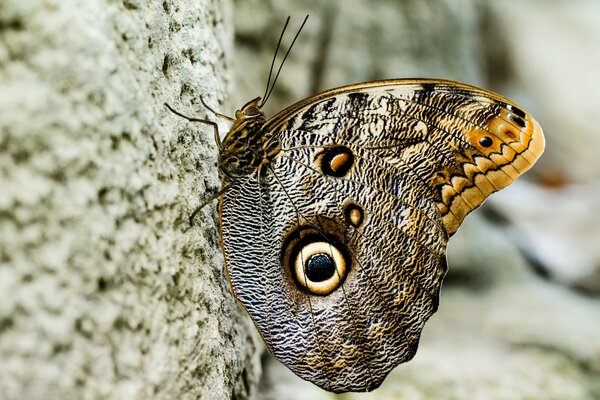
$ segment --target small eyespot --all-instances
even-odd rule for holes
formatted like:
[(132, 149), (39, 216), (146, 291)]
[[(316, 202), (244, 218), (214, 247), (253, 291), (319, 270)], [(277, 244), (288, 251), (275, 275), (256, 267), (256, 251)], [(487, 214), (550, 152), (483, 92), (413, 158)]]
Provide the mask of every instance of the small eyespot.
[(484, 137), (480, 138), (479, 143), (481, 146), (487, 148), (493, 145), (493, 141), (491, 137), (487, 136), (482, 136)]
[(300, 286), (311, 294), (320, 295), (328, 295), (340, 286), (347, 273), (347, 264), (346, 259), (340, 250), (335, 244), (323, 241), (316, 241), (307, 243), (297, 250), (295, 257), (292, 261), (292, 270), (296, 281)]
[(349, 172), (354, 162), (354, 156), (351, 150), (343, 146), (337, 147), (327, 149), (321, 154), (320, 161), (320, 168), (323, 174), (335, 177), (343, 177)]
[(344, 206), (344, 216), (347, 223), (357, 229), (362, 223), (364, 219), (364, 212), (362, 208), (356, 204), (352, 203), (348, 203), (348, 204)]

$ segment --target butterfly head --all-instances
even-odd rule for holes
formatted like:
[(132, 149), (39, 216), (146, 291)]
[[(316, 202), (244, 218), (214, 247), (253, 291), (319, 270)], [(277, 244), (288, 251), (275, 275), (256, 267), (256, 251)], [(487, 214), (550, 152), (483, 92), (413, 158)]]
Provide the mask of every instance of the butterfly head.
[(257, 172), (262, 167), (268, 164), (279, 151), (279, 144), (270, 133), (266, 132), (263, 128), (266, 122), (265, 115), (259, 106), (260, 96), (248, 102), (240, 109), (236, 111), (234, 123), (222, 142), (218, 163), (219, 170), (224, 176), (232, 180)]
[(264, 124), (265, 119), (264, 112), (261, 110), (259, 104), (261, 99), (262, 98), (258, 97), (251, 100), (245, 104), (238, 110), (237, 110), (235, 114), (236, 122), (247, 120), (251, 120), (262, 119)]

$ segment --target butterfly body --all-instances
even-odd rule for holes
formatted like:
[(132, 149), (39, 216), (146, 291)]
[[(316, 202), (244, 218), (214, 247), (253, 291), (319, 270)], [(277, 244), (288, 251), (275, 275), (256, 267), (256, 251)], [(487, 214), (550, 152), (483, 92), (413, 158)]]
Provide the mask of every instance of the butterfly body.
[(277, 137), (271, 132), (264, 130), (266, 120), (263, 113), (258, 106), (259, 97), (249, 102), (236, 112), (236, 118), (233, 125), (221, 144), (218, 166), (225, 179), (234, 180), (255, 172), (268, 163), (278, 154), (279, 148)]
[(337, 392), (370, 390), (380, 385), (391, 369), (414, 356), (424, 323), (437, 310), (440, 288), (447, 269), (445, 257), (447, 241), (470, 211), (479, 206), (490, 194), (506, 186), (533, 165), (544, 149), (543, 133), (537, 122), (513, 103), (496, 94), (456, 82), (436, 80), (390, 80), (351, 85), (316, 94), (285, 109), (267, 121), (254, 99), (237, 112), (234, 124), (222, 143), (219, 164), (224, 183), (232, 186), (220, 198), (222, 245), (233, 293), (250, 314), (270, 351), (296, 374), (328, 390)]

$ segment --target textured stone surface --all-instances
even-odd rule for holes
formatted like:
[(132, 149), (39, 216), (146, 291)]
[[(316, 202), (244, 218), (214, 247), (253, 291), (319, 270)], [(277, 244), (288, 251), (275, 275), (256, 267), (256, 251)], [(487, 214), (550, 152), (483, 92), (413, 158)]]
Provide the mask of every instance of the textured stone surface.
[[(286, 16), (293, 16), (283, 48), (285, 50), (306, 13), (311, 15), (308, 23), (290, 55), (267, 107), (267, 116), (316, 91), (362, 80), (424, 76), (459, 80), (493, 89), (513, 99), (539, 118), (548, 139), (547, 152), (528, 176), (531, 181), (566, 187), (546, 196), (517, 183), (491, 198), (491, 203), (467, 218), (463, 228), (449, 241), (449, 273), (441, 297), (440, 309), (425, 327), (423, 340), (414, 361), (398, 367), (379, 390), (367, 395), (341, 395), (345, 399), (558, 399), (591, 400), (600, 398), (600, 300), (583, 294), (572, 287), (585, 287), (588, 292), (595, 290), (600, 265), (594, 245), (598, 237), (596, 182), (598, 158), (590, 154), (598, 138), (594, 124), (600, 90), (597, 90), (598, 3), (591, 0), (506, 2), (469, 1), (236, 1), (236, 50), (234, 60), (237, 88), (231, 100), (239, 105), (262, 94), (274, 48)], [(260, 399), (337, 398), (301, 380), (267, 355)], [(552, 248), (561, 254), (546, 255), (544, 240), (537, 240), (564, 230), (551, 238), (561, 245)], [(534, 272), (540, 266), (531, 264), (535, 259), (560, 280), (548, 280)], [(500, 211), (504, 223), (487, 220), (492, 210)], [(588, 182), (572, 189), (571, 182)], [(507, 195), (494, 204), (493, 197)]]
[(213, 206), (201, 211), (196, 228), (188, 229), (187, 215), (218, 183), (214, 167), (216, 150), (209, 127), (191, 125), (167, 112), (161, 104), (167, 100), (187, 113), (202, 113), (197, 97), (202, 93), (210, 104), (217, 105), (229, 89), (229, 57), (231, 50), (231, 6), (226, 2), (168, 0), (161, 2), (85, 0), (2, 0), (0, 8), (0, 399), (44, 399), (251, 398), (260, 370), (255, 332), (230, 294), (219, 250)]

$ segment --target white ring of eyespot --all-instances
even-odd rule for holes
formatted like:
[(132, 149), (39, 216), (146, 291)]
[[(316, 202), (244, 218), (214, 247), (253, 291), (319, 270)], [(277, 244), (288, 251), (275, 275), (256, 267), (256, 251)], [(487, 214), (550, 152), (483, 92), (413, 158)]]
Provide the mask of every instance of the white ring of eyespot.
[[(311, 293), (319, 295), (326, 295), (337, 289), (346, 273), (346, 262), (344, 257), (340, 251), (332, 244), (328, 242), (313, 242), (304, 246), (298, 253), (294, 261), (294, 272), (299, 284)], [(330, 278), (320, 282), (313, 282), (308, 279), (305, 272), (305, 266), (309, 259), (315, 254), (327, 254), (333, 261), (336, 271)]]

